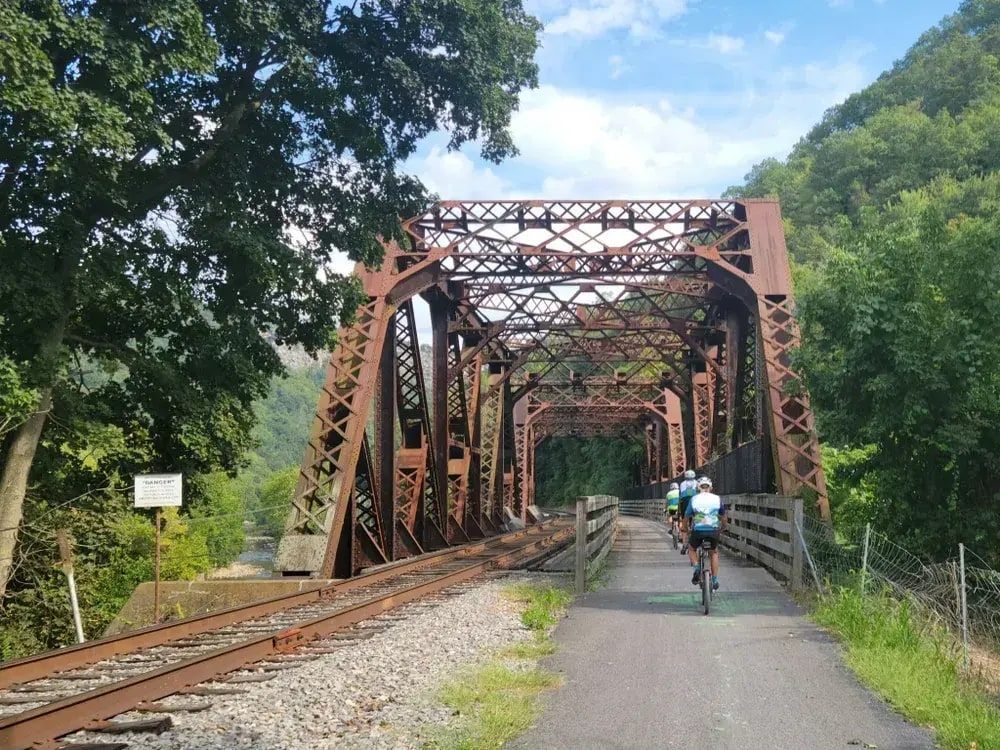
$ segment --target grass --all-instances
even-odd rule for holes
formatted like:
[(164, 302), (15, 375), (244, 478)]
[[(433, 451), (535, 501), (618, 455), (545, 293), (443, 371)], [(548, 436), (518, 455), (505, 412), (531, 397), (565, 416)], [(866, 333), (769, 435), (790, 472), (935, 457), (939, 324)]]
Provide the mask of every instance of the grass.
[(586, 583), (586, 591), (592, 592), (604, 587), (607, 583), (610, 576), (610, 569), (608, 563), (610, 555), (606, 555), (599, 564), (591, 568), (588, 572)]
[(534, 662), (555, 652), (556, 646), (548, 635), (572, 600), (571, 594), (565, 589), (556, 586), (519, 583), (504, 588), (504, 595), (522, 606), (520, 620), (534, 634), (531, 639), (508, 646), (499, 652), (497, 659), (461, 673), (440, 690), (440, 700), (458, 715), (457, 723), (440, 731), (428, 741), (427, 747), (437, 750), (499, 750), (507, 742), (530, 728), (540, 709), (539, 698), (542, 692), (558, 687), (562, 681), (558, 675), (538, 667)]
[(882, 696), (895, 708), (913, 722), (934, 729), (939, 744), (946, 750), (1000, 747), (1000, 711), (977, 686), (962, 680), (953, 648), (943, 634), (921, 624), (914, 617), (906, 603), (900, 603), (887, 596), (862, 596), (855, 590), (839, 589), (819, 602), (813, 616), (817, 622), (833, 631), (844, 642), (847, 662), (863, 682)]
[(531, 583), (518, 583), (506, 587), (504, 592), (507, 597), (524, 605), (521, 615), (521, 620), (524, 625), (535, 633), (545, 633), (556, 624), (572, 600), (570, 592), (563, 588), (550, 585), (539, 585)]
[(520, 642), (507, 647), (500, 651), (500, 656), (514, 659), (529, 660), (536, 660), (554, 654), (556, 650), (556, 645), (547, 635), (537, 636), (533, 640)]
[(559, 687), (562, 678), (541, 669), (519, 670), (494, 662), (476, 668), (444, 686), (441, 692), (441, 698), (444, 704), (456, 711), (460, 718), (456, 726), (449, 727), (429, 743), (430, 747), (442, 750), (498, 750), (508, 741), (530, 728), (539, 711), (538, 698), (541, 692)]

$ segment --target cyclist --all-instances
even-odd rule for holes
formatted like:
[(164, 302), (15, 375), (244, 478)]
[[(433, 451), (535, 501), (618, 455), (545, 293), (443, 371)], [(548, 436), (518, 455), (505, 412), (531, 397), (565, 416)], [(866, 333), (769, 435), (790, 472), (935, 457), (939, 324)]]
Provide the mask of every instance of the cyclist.
[(697, 494), (697, 488), (695, 479), (696, 475), (694, 470), (689, 469), (684, 472), (684, 477), (679, 486), (680, 499), (679, 500), (679, 507), (682, 547), (681, 550), (682, 555), (688, 550), (688, 530), (687, 515), (686, 511), (691, 499)]
[(667, 514), (671, 531), (673, 531), (678, 525), (678, 509), (680, 496), (679, 486), (677, 482), (671, 482), (666, 495), (667, 509)]
[(686, 511), (690, 526), (688, 558), (694, 569), (692, 579), (694, 585), (699, 585), (701, 572), (699, 567), (697, 550), (705, 540), (709, 541), (710, 547), (711, 582), (713, 590), (717, 590), (719, 586), (718, 578), (719, 562), (718, 544), (721, 530), (725, 528), (727, 523), (725, 506), (720, 497), (712, 492), (712, 481), (704, 476), (697, 480), (698, 493), (692, 499)]

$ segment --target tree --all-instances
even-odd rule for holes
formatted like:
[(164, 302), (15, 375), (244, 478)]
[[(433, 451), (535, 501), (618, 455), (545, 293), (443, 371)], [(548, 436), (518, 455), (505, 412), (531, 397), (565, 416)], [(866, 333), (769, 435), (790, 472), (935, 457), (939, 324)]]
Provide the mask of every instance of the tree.
[(538, 450), (537, 500), (540, 505), (561, 505), (573, 503), (577, 497), (582, 495), (605, 494), (619, 495), (623, 490), (638, 484), (638, 468), (643, 458), (644, 445), (638, 438), (584, 438), (567, 436), (551, 438), (542, 443)]
[(273, 537), (278, 538), (283, 534), (285, 523), (288, 517), (291, 501), (293, 497), (299, 473), (298, 467), (292, 465), (282, 470), (274, 472), (263, 484), (261, 488), (257, 520)]
[(343, 249), (354, 259), (374, 264), (381, 255), (376, 237), (398, 235), (397, 215), (411, 212), (422, 199), (420, 184), (396, 170), (422, 137), (438, 127), (450, 132), (450, 146), (477, 139), (485, 157), (497, 160), (515, 151), (507, 128), (521, 88), (536, 84), (537, 23), (516, 0), (470, 0), (460, 3), (367, 1), (350, 5), (306, 0), (152, 0), (125, 3), (102, 0), (22, 0), (0, 4), (0, 300), (2, 344), (24, 384), (38, 394), (26, 420), (0, 443), (0, 597), (4, 591), (28, 482), (39, 451), (52, 453), (67, 435), (51, 436), (51, 426), (96, 422), (143, 446), (144, 461), (116, 466), (124, 477), (136, 470), (169, 469), (194, 473), (233, 468), (249, 444), (252, 404), (282, 367), (262, 331), (279, 343), (300, 343), (309, 351), (329, 344), (337, 321), (350, 316), (360, 298), (356, 285), (325, 270), (332, 250)]
[(236, 481), (221, 472), (196, 477), (197, 493), (196, 500), (190, 506), (188, 526), (195, 532), (205, 537), (210, 563), (214, 566), (224, 566), (235, 560), (242, 551), (245, 537), (243, 525), (245, 514), (244, 503)]
[[(804, 343), (798, 357), (826, 439), (836, 443), (868, 447), (862, 459), (873, 480), (874, 502), (866, 502), (862, 509), (879, 527), (912, 547), (933, 554), (953, 553), (959, 540), (995, 557), (1000, 533), (996, 509), (1000, 494), (1000, 439), (995, 428), (1000, 416), (1000, 338), (994, 329), (1000, 314), (1000, 248), (995, 229), (1000, 211), (987, 217), (949, 216), (942, 211), (955, 200), (948, 182), (903, 196), (900, 204), (885, 213), (863, 215), (861, 232), (800, 288), (798, 296)], [(996, 196), (995, 182), (983, 184)]]

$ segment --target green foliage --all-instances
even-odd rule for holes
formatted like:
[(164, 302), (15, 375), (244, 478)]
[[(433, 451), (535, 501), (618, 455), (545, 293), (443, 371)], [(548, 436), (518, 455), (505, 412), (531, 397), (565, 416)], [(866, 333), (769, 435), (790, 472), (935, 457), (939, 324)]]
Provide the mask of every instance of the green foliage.
[(285, 375), (273, 379), (267, 396), (253, 404), (257, 421), (254, 430), (255, 448), (246, 455), (246, 466), (240, 471), (236, 482), (249, 518), (265, 533), (276, 538), (282, 534), (297, 480), (297, 473), (314, 415), (318, 391), (322, 383), (324, 368), (318, 363), (310, 366), (290, 368)]
[(505, 594), (510, 598), (524, 605), (521, 614), (521, 622), (529, 629), (537, 633), (543, 633), (554, 627), (572, 600), (572, 595), (564, 588), (548, 585), (537, 585), (529, 583), (521, 583), (505, 587)]
[(866, 459), (879, 502), (869, 506), (870, 516), (880, 529), (913, 548), (943, 554), (960, 542), (995, 550), (1000, 528), (994, 509), (1000, 496), (1000, 444), (995, 427), (1000, 417), (1000, 339), (993, 329), (1000, 313), (1000, 249), (993, 223), (983, 218), (960, 217), (946, 223), (931, 189), (903, 196), (900, 204), (876, 217), (864, 218), (854, 245), (830, 257), (816, 283), (805, 284), (798, 292), (805, 343), (798, 356), (825, 433), (832, 442), (875, 446)]
[(282, 470), (289, 466), (300, 465), (314, 416), (320, 387), (322, 386), (325, 368), (322, 364), (318, 363), (307, 367), (290, 369), (284, 375), (274, 378), (266, 396), (253, 405), (257, 421), (254, 431), (254, 437), (257, 443), (256, 453), (268, 471)]
[[(153, 579), (154, 531), (152, 512), (132, 509), (130, 495), (112, 488), (90, 494), (65, 507), (33, 501), (27, 512), (32, 524), (26, 528), (18, 552), (13, 583), (0, 617), (0, 657), (12, 658), (74, 642), (65, 579), (59, 567), (55, 536), (57, 529), (67, 528), (75, 539), (76, 578), (85, 634), (98, 638), (140, 583)], [(164, 508), (161, 547), (161, 575), (166, 580), (191, 580), (215, 567), (230, 563), (242, 552), (244, 511), (236, 483), (221, 473), (193, 479), (185, 485), (185, 509)]]
[(868, 87), (830, 110), (784, 161), (768, 158), (754, 167), (741, 185), (730, 188), (726, 195), (777, 196), (781, 199), (790, 250), (797, 261), (814, 264), (830, 254), (845, 230), (857, 224), (865, 207), (879, 207), (942, 176), (965, 181), (986, 175), (1000, 167), (1000, 16), (995, 0), (965, 0), (958, 12), (924, 35), (893, 68)]
[(804, 344), (796, 359), (813, 399), (823, 440), (842, 449), (825, 452), (835, 521), (852, 536), (867, 521), (928, 556), (951, 552), (959, 540), (990, 550), (1000, 549), (1000, 524), (994, 511), (1000, 495), (1000, 463), (994, 426), (1000, 413), (1000, 342), (995, 325), (1000, 304), (995, 292), (1000, 277), (995, 230), (1000, 212), (1000, 4), (993, 0), (965, 0), (956, 13), (922, 36), (901, 61), (871, 85), (831, 110), (785, 159), (761, 161), (729, 195), (780, 196), (791, 253), (799, 263), (795, 277)]
[[(0, 441), (4, 435), (18, 426), (26, 419), (37, 402), (38, 394), (32, 389), (25, 387), (21, 370), (12, 359), (5, 355), (4, 350), (0, 347)], [(3, 327), (4, 319), (0, 315), (0, 331)]]
[(541, 446), (536, 460), (537, 470), (537, 502), (542, 505), (564, 505), (573, 503), (580, 495), (605, 494), (617, 495), (625, 488), (638, 484), (638, 465), (644, 457), (642, 444), (636, 439), (589, 439), (569, 437), (547, 439)]
[(866, 524), (875, 521), (877, 502), (877, 490), (871, 474), (871, 459), (875, 452), (875, 447), (853, 448), (848, 447), (838, 448), (825, 443), (822, 447), (822, 461), (826, 479), (831, 511), (837, 522), (836, 529), (849, 539), (860, 538)]
[(962, 682), (953, 653), (944, 636), (916, 620), (906, 603), (899, 603), (887, 596), (862, 597), (856, 589), (839, 589), (819, 602), (814, 618), (841, 638), (845, 645), (847, 662), (863, 681), (881, 695), (906, 717), (919, 724), (934, 728), (939, 743), (947, 750), (965, 750), (975, 743), (982, 748), (1000, 746), (1000, 710), (972, 685)]
[(190, 507), (188, 525), (192, 532), (204, 537), (210, 561), (214, 566), (223, 566), (236, 559), (243, 549), (244, 539), (243, 523), (245, 516), (243, 497), (235, 481), (221, 472), (196, 477), (198, 499)]
[(283, 533), (286, 520), (288, 516), (299, 473), (299, 466), (291, 466), (273, 473), (263, 484), (260, 491), (259, 510), (255, 517), (256, 521), (261, 525), (274, 537), (278, 537)]
[(536, 660), (554, 654), (557, 649), (556, 644), (548, 637), (541, 637), (537, 636), (530, 640), (519, 642), (505, 648), (500, 651), (500, 656), (514, 659), (525, 660)]
[[(539, 711), (539, 698), (542, 692), (558, 687), (563, 680), (557, 675), (541, 668), (512, 668), (499, 660), (463, 671), (440, 690), (441, 701), (457, 715), (456, 722), (430, 740), (426, 747), (453, 750), (479, 750), (485, 748), (500, 748), (530, 727)], [(555, 647), (548, 635), (573, 598), (566, 589), (546, 584), (518, 583), (504, 587), (504, 595), (522, 605), (521, 622), (535, 634), (532, 640), (506, 647), (500, 656), (521, 660), (534, 660), (554, 653)]]
[[(339, 323), (349, 319), (362, 296), (358, 284), (328, 271), (332, 251), (343, 247), (352, 259), (374, 264), (382, 257), (378, 238), (399, 236), (398, 216), (413, 213), (426, 201), (422, 185), (397, 169), (423, 137), (435, 129), (447, 131), (452, 148), (472, 140), (494, 161), (514, 153), (508, 126), (521, 89), (535, 85), (538, 24), (516, 0), (410, 4), (375, 2), (352, 6), (302, 0), (230, 2), (179, 0), (155, 3), (51, 2), (0, 3), (0, 289), (0, 465), (12, 457), (10, 432), (51, 391), (53, 403), (32, 467), (16, 569), (1, 616), (6, 650), (66, 644), (65, 608), (62, 585), (50, 568), (53, 531), (63, 525), (82, 543), (78, 569), (89, 633), (94, 634), (133, 584), (147, 576), (144, 533), (130, 520), (125, 489), (137, 472), (175, 470), (190, 478), (187, 508), (168, 524), (164, 575), (186, 578), (232, 559), (240, 545), (242, 507), (257, 507), (259, 482), (243, 476), (235, 486), (225, 476), (247, 463), (263, 465), (259, 478), (299, 461), (309, 421), (297, 393), (284, 403), (285, 388), (306, 387), (294, 376), (275, 389), (260, 432), (254, 435), (254, 411), (283, 370), (273, 344), (299, 344), (308, 352), (329, 346)], [(22, 492), (5, 493), (0, 502), (19, 508)], [(257, 439), (263, 454), (248, 456)]]

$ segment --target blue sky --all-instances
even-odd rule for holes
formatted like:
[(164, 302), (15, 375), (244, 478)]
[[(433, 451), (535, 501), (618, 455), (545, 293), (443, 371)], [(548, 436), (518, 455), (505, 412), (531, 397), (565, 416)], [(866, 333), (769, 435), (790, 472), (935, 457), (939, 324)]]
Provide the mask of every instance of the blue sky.
[(495, 166), (479, 159), (474, 145), (450, 154), (439, 137), (428, 138), (406, 167), (443, 198), (539, 197), (554, 198), (712, 197), (739, 180), (753, 164), (768, 156), (783, 156), (827, 109), (870, 82), (900, 57), (922, 32), (956, 9), (959, 0), (602, 0), (525, 0), (528, 8), (546, 24), (539, 55), (540, 88), (525, 93), (511, 128), (522, 155)]

